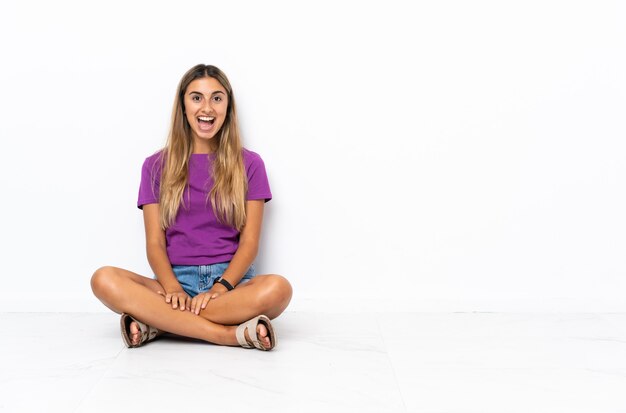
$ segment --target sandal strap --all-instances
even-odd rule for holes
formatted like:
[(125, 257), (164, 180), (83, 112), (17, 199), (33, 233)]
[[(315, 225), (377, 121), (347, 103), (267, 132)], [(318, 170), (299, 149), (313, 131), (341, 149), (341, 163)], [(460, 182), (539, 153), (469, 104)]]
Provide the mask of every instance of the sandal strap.
[[(264, 315), (260, 315), (239, 325), (236, 330), (236, 335), (238, 343), (243, 347), (249, 349), (254, 347), (260, 350), (266, 351), (272, 349), (275, 345), (276, 335), (275, 335), (268, 318)], [(263, 322), (267, 329), (272, 345), (270, 348), (265, 348), (261, 343), (257, 335), (257, 327), (260, 322)], [(248, 343), (245, 337), (245, 332), (246, 328), (248, 331), (249, 338), (252, 343), (252, 346)]]
[(135, 319), (134, 320), (134, 321), (138, 326), (140, 333), (141, 337), (140, 339), (140, 343), (144, 341), (144, 339), (147, 335), (148, 331), (148, 326), (145, 324)]
[[(122, 337), (127, 347), (138, 347), (142, 345), (147, 342), (152, 340), (162, 333), (162, 331), (154, 327), (148, 325), (139, 321), (130, 315), (125, 313), (121, 316)], [(129, 330), (127, 330), (127, 324), (129, 326), (131, 322), (137, 323), (141, 336), (138, 344), (132, 344), (130, 337)], [(130, 319), (131, 321), (127, 323), (125, 320)]]
[(247, 348), (253, 348), (247, 341), (245, 337), (245, 330), (248, 329), (248, 333), (251, 340), (255, 347), (258, 345), (258, 340), (256, 332), (256, 325), (257, 327), (259, 316), (252, 319), (239, 325), (236, 330), (236, 337), (238, 342), (242, 347)]
[(141, 339), (139, 344), (142, 344), (155, 338), (160, 331), (157, 329), (153, 327), (136, 320), (135, 321), (138, 325), (141, 332)]

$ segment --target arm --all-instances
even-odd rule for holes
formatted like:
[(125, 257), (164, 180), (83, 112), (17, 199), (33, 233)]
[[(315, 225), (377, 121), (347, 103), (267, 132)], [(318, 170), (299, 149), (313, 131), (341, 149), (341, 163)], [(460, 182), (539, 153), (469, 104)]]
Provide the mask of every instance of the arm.
[(166, 252), (166, 246), (165, 231), (160, 227), (159, 218), (159, 204), (147, 204), (143, 206), (144, 221), (146, 237), (146, 250), (149, 263), (158, 281), (164, 289), (163, 294), (167, 302), (172, 304), (172, 308), (177, 308), (179, 303), (181, 311), (189, 307), (190, 297), (185, 293), (172, 270), (172, 267)]
[[(236, 286), (250, 267), (257, 255), (262, 224), (264, 205), (264, 200), (248, 200), (246, 203), (247, 214), (246, 223), (240, 234), (239, 246), (228, 267), (222, 277), (232, 285)], [(227, 288), (219, 284), (225, 291)]]

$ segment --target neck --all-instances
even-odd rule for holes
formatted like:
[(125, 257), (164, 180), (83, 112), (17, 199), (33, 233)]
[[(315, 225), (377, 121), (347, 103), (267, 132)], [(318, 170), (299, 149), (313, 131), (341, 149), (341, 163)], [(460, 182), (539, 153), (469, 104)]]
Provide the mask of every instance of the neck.
[(193, 149), (192, 150), (192, 154), (208, 154), (215, 153), (217, 149), (209, 145), (207, 146), (194, 145)]

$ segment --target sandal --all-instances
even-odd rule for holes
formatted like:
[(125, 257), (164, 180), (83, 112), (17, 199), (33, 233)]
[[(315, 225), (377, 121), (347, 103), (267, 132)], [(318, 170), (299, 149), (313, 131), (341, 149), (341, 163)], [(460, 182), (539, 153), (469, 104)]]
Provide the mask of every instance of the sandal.
[[(122, 338), (126, 347), (131, 348), (138, 347), (154, 339), (164, 333), (164, 332), (141, 322), (135, 319), (130, 315), (122, 312), (120, 322)], [(132, 344), (132, 341), (130, 337), (130, 325), (132, 322), (136, 322), (139, 328), (141, 335), (140, 340), (138, 344)]]
[[(272, 326), (268, 317), (264, 315), (260, 315), (239, 325), (236, 330), (236, 335), (238, 343), (243, 347), (249, 349), (254, 347), (260, 350), (267, 351), (271, 350), (275, 347), (277, 338)], [(268, 334), (271, 344), (269, 348), (264, 347), (257, 336), (257, 332), (256, 328), (260, 322), (267, 328)], [(253, 346), (248, 343), (245, 337), (245, 330), (248, 329), (248, 334)]]

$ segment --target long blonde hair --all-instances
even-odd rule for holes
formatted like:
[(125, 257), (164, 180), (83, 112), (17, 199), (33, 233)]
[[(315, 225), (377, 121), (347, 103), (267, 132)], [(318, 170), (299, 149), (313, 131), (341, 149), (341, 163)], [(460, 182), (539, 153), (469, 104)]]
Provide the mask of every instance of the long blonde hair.
[(179, 83), (172, 113), (170, 128), (166, 145), (161, 154), (161, 175), (159, 196), (160, 214), (160, 222), (163, 230), (169, 228), (174, 222), (181, 204), (186, 208), (183, 198), (184, 189), (188, 186), (189, 162), (193, 149), (192, 131), (184, 112), (184, 96), (187, 88), (191, 82), (199, 78), (210, 77), (215, 79), (227, 90), (228, 106), (224, 124), (213, 139), (217, 139), (218, 145), (212, 168), (209, 173), (213, 178), (214, 184), (207, 197), (207, 204), (209, 199), (216, 217), (220, 223), (231, 226), (241, 231), (246, 221), (245, 198), (248, 188), (247, 178), (243, 161), (242, 146), (237, 118), (235, 101), (231, 85), (224, 73), (215, 66), (200, 64), (193, 67), (185, 73)]

